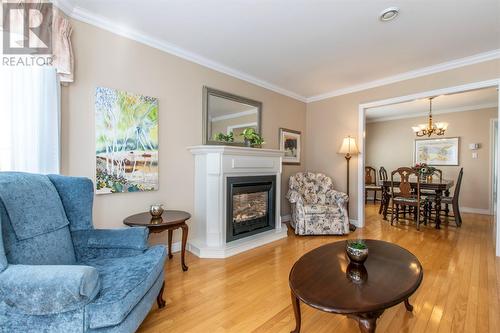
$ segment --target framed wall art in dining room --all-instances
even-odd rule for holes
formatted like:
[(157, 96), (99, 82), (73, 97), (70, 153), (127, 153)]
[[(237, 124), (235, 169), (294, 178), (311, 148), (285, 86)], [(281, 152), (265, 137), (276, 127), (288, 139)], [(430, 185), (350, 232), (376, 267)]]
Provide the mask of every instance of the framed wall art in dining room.
[(426, 163), (427, 165), (438, 166), (459, 166), (459, 137), (452, 137), (450, 138), (428, 139), (416, 139), (415, 142), (414, 158), (416, 163)]
[(283, 164), (294, 165), (299, 165), (301, 162), (301, 132), (284, 128), (280, 128), (279, 133), (279, 140), (280, 150), (285, 152), (283, 159)]

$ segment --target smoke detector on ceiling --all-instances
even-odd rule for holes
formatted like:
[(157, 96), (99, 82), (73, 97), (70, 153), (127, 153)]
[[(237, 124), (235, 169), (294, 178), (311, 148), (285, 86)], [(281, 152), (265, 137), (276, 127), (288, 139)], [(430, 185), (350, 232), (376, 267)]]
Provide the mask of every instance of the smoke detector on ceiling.
[(395, 7), (389, 7), (382, 11), (379, 16), (380, 21), (385, 22), (390, 21), (396, 18), (399, 14), (399, 8)]

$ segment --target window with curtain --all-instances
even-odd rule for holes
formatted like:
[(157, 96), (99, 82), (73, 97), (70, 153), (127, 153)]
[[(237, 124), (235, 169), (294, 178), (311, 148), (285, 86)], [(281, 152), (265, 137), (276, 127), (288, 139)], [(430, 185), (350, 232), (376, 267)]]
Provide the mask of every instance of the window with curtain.
[(43, 67), (21, 67), (0, 67), (0, 171), (20, 171), (38, 173), (59, 173), (60, 157), (60, 87), (55, 68)]

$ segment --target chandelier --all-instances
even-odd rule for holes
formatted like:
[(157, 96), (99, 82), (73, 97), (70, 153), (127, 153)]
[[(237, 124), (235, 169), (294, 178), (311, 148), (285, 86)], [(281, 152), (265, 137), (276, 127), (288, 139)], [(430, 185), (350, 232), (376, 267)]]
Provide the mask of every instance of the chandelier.
[(429, 97), (429, 109), (428, 124), (420, 124), (417, 126), (413, 126), (412, 128), (415, 133), (417, 137), (427, 136), (429, 137), (434, 134), (439, 136), (444, 135), (449, 123), (444, 122), (439, 122), (433, 123), (432, 116), (432, 100), (436, 97)]

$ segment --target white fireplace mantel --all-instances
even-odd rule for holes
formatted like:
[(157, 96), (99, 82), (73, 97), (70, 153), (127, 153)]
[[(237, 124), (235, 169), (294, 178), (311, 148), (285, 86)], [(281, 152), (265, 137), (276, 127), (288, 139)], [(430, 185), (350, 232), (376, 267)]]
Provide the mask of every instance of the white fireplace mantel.
[[(283, 151), (278, 150), (216, 145), (202, 145), (188, 147), (189, 151), (195, 156), (195, 199), (193, 220), (196, 224), (196, 230), (188, 245), (189, 251), (202, 258), (225, 258), (285, 237), (287, 236), (287, 228), (282, 226), (280, 215), (280, 198), (282, 163)], [(262, 175), (276, 175), (275, 229), (226, 243), (226, 183), (227, 177), (240, 176), (259, 176)]]

